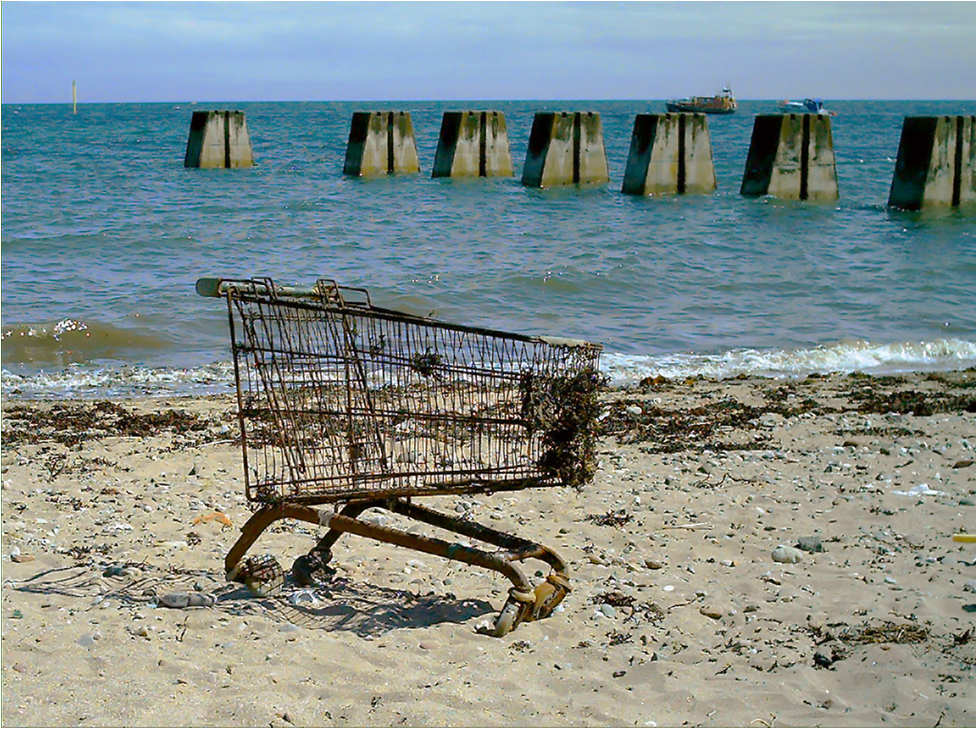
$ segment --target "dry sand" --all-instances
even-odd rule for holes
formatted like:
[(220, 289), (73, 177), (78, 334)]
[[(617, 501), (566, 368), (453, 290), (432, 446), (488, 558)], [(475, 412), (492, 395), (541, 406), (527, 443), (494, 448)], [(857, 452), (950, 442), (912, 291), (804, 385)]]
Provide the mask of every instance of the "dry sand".
[[(952, 536), (975, 531), (975, 459), (974, 372), (970, 372), (888, 378), (834, 376), (795, 381), (764, 380), (653, 382), (607, 393), (598, 475), (584, 491), (560, 488), (430, 499), (425, 503), (554, 547), (570, 564), (573, 591), (551, 618), (522, 625), (500, 640), (476, 632), (504, 603), (509, 581), (495, 573), (347, 535), (334, 550), (338, 577), (327, 589), (301, 590), (289, 584), (281, 597), (258, 598), (223, 579), (223, 558), (247, 517), (232, 400), (224, 398), (115, 403), (5, 403), (2, 459), (2, 722), (4, 726), (926, 726), (975, 726), (975, 547)], [(272, 553), (285, 565), (311, 547), (321, 530), (307, 523), (278, 522), (250, 552)], [(158, 596), (189, 590), (215, 595), (214, 606), (176, 609), (159, 605)]]

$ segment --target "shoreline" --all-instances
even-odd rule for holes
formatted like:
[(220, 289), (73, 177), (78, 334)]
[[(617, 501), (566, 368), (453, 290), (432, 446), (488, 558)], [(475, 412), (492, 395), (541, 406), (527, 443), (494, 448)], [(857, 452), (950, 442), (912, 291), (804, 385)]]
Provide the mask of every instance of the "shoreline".
[[(875, 342), (856, 340), (784, 350), (776, 349), (735, 348), (710, 354), (679, 353), (667, 354), (629, 354), (604, 350), (601, 356), (601, 371), (615, 389), (625, 389), (648, 377), (662, 376), (672, 380), (699, 377), (723, 381), (745, 376), (758, 379), (798, 381), (813, 376), (842, 376), (860, 373), (878, 377), (949, 373), (973, 369), (976, 351), (974, 342), (958, 338), (927, 341)], [(1, 397), (9, 401), (72, 401), (164, 399), (230, 394), (234, 391), (233, 363), (229, 361), (210, 361), (187, 365), (166, 365), (149, 367), (135, 364), (104, 366), (90, 363), (36, 370), (24, 363), (7, 363), (0, 379)], [(227, 345), (222, 339), (221, 350)]]
[[(425, 499), (430, 506), (551, 546), (569, 562), (572, 592), (553, 615), (496, 640), (474, 630), (501, 609), (509, 583), (497, 574), (347, 535), (335, 549), (336, 581), (326, 590), (287, 590), (281, 598), (256, 598), (224, 581), (223, 558), (247, 518), (234, 399), (225, 395), (96, 401), (6, 401), (2, 409), (3, 722), (4, 726), (247, 726), (477, 726), (971, 726), (977, 721), (974, 659), (975, 545), (953, 541), (954, 533), (975, 533), (974, 370), (896, 376), (824, 375), (795, 380), (743, 377), (725, 380), (647, 378), (641, 385), (605, 392), (597, 476), (581, 491), (560, 487)], [(263, 534), (249, 554), (272, 553), (286, 567), (322, 533), (306, 523), (281, 522)], [(214, 594), (211, 607), (169, 609), (152, 597), (183, 590)]]

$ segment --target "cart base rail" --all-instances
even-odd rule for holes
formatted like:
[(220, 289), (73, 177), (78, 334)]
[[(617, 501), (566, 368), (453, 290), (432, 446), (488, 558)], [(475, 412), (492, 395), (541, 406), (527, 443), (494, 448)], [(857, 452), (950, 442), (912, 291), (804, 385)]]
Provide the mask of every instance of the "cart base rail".
[[(339, 512), (295, 504), (268, 505), (256, 511), (243, 526), (241, 535), (225, 557), (225, 569), (228, 580), (245, 583), (254, 594), (269, 595), (281, 589), (285, 575), (276, 561), (243, 557), (265, 529), (278, 520), (294, 519), (322, 526), (329, 530), (309, 553), (298, 558), (292, 568), (293, 578), (301, 584), (311, 584), (315, 579), (309, 571), (327, 572), (332, 555), (331, 548), (343, 534), (348, 533), (499, 572), (510, 580), (509, 596), (488, 634), (498, 637), (504, 636), (520, 624), (548, 617), (571, 590), (567, 565), (555, 551), (543, 545), (396, 498), (350, 502)], [(502, 549), (492, 551), (428, 536), (419, 535), (361, 520), (359, 516), (369, 508), (379, 508)], [(532, 558), (547, 563), (552, 570), (545, 580), (534, 587), (516, 563)]]

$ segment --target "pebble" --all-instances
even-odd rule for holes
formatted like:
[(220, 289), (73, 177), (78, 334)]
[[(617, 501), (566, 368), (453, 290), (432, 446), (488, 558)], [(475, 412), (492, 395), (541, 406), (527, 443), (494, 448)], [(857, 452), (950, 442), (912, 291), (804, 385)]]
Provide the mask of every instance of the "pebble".
[(119, 522), (103, 527), (102, 532), (106, 534), (115, 534), (127, 531), (132, 531), (133, 529), (132, 525), (124, 522)]
[(189, 607), (210, 607), (215, 604), (216, 600), (214, 595), (206, 593), (194, 592), (190, 593), (168, 593), (158, 597), (158, 604), (166, 607), (178, 609)]
[(699, 609), (700, 614), (713, 619), (721, 619), (723, 615), (722, 610), (712, 606), (704, 606)]
[(98, 633), (94, 634), (87, 634), (82, 636), (76, 640), (76, 644), (82, 647), (90, 647), (94, 645), (97, 639), (101, 637)]
[(140, 571), (137, 567), (124, 565), (112, 565), (105, 569), (102, 576), (109, 577), (117, 576), (126, 577), (131, 577), (140, 575)]
[(802, 556), (799, 550), (788, 546), (780, 545), (773, 550), (771, 554), (773, 561), (780, 563), (788, 563), (792, 564), (800, 562)]
[(924, 542), (921, 538), (914, 533), (907, 533), (902, 535), (904, 541), (911, 547), (918, 548), (923, 546)]
[(26, 563), (34, 561), (35, 559), (34, 555), (22, 554), (11, 554), (11, 560), (16, 563)]
[(821, 538), (817, 536), (806, 536), (804, 537), (800, 537), (796, 546), (800, 550), (813, 553), (823, 552), (824, 550)]
[(609, 618), (614, 618), (616, 615), (616, 611), (614, 607), (609, 604), (605, 603), (600, 606), (600, 612), (605, 616)]
[(766, 413), (760, 416), (759, 421), (760, 426), (766, 429), (772, 429), (784, 420), (783, 416), (776, 413)]

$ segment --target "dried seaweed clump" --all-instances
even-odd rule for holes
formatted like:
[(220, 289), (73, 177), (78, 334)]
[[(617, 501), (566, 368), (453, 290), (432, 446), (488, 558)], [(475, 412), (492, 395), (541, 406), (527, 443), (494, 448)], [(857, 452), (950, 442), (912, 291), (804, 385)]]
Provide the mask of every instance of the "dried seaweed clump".
[[(620, 442), (628, 443), (651, 442), (650, 452), (671, 453), (697, 448), (709, 447), (715, 450), (727, 450), (740, 449), (745, 446), (721, 441), (718, 433), (733, 429), (756, 430), (755, 420), (772, 409), (753, 407), (729, 399), (686, 409), (668, 409), (632, 399), (622, 398), (611, 403), (608, 417), (603, 421), (601, 431), (603, 435), (615, 435)], [(751, 443), (749, 447), (756, 448), (764, 447), (762, 443)], [(640, 414), (635, 414), (635, 405)]]
[(839, 634), (838, 638), (846, 644), (853, 645), (880, 644), (884, 643), (899, 644), (913, 644), (925, 642), (929, 636), (929, 631), (924, 626), (916, 624), (898, 624), (888, 621), (884, 621), (880, 624), (874, 625), (866, 624), (848, 627)]
[(916, 416), (928, 416), (942, 412), (975, 412), (977, 401), (973, 394), (958, 395), (947, 393), (926, 393), (914, 391), (892, 392), (877, 392), (873, 391), (861, 392), (852, 392), (852, 399), (858, 402), (858, 411), (862, 413), (889, 413), (910, 414)]
[(49, 409), (36, 408), (27, 406), (15, 406), (7, 409), (4, 414), (13, 422), (13, 426), (4, 432), (3, 441), (5, 446), (52, 441), (72, 446), (87, 439), (110, 436), (131, 437), (148, 437), (166, 429), (178, 434), (205, 430), (210, 423), (196, 415), (181, 411), (171, 410), (139, 414), (118, 404), (106, 401), (100, 401), (90, 405), (74, 405), (56, 404)]
[(603, 514), (595, 514), (587, 515), (584, 519), (601, 526), (609, 526), (622, 527), (633, 520), (633, 516), (622, 510), (617, 511), (611, 510)]
[[(961, 373), (933, 373), (924, 377), (923, 391), (912, 389), (917, 383), (911, 378), (896, 376), (870, 376), (860, 373), (852, 373), (846, 380), (853, 386), (848, 395), (860, 413), (887, 413), (910, 414), (916, 416), (928, 416), (942, 412), (967, 412), (974, 413), (977, 409), (977, 401), (974, 394), (974, 379), (972, 369)], [(926, 389), (925, 382), (936, 382), (941, 389), (932, 390)]]
[(522, 415), (531, 432), (542, 432), (542, 452), (537, 465), (544, 472), (555, 476), (564, 484), (580, 489), (592, 480), (597, 468), (596, 443), (598, 436), (597, 418), (599, 413), (598, 393), (605, 383), (604, 377), (591, 368), (572, 376), (538, 377), (528, 374), (522, 378)]

